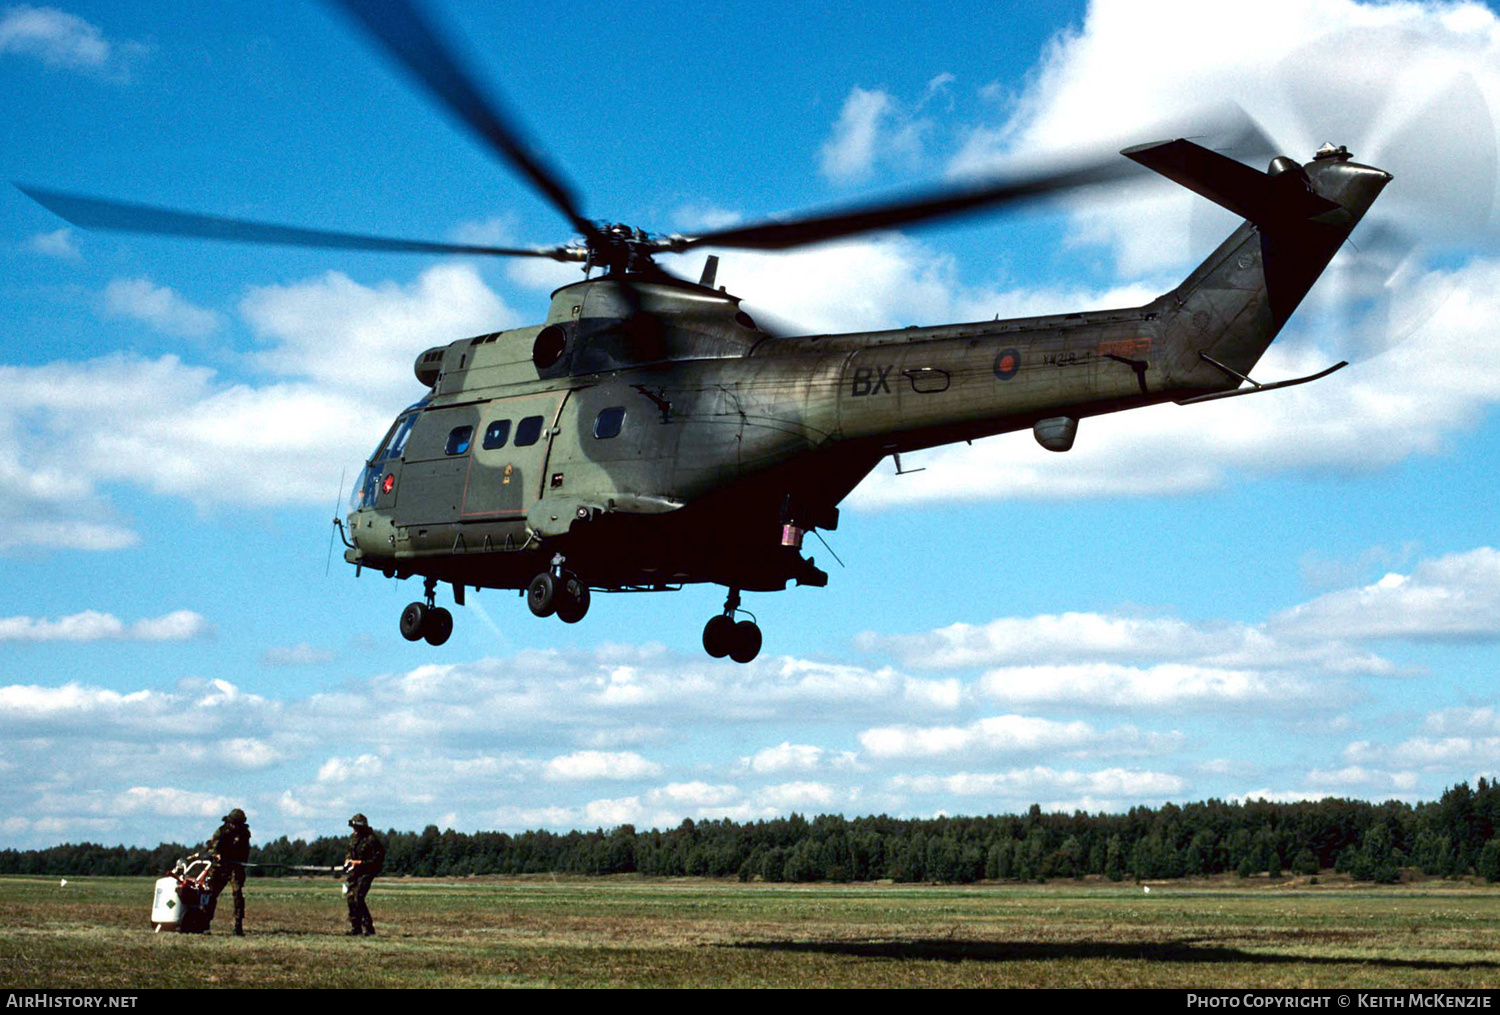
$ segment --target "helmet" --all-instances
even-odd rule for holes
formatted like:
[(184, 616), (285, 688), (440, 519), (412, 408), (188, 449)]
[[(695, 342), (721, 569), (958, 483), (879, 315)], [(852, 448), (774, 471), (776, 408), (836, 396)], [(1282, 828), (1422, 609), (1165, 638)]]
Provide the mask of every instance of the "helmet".
[(349, 826), (355, 828), (368, 828), (368, 822), (365, 816), (361, 813), (356, 813), (348, 822)]
[(239, 808), (234, 808), (221, 819), (227, 823), (239, 825), (245, 824), (246, 820), (246, 816), (243, 810)]

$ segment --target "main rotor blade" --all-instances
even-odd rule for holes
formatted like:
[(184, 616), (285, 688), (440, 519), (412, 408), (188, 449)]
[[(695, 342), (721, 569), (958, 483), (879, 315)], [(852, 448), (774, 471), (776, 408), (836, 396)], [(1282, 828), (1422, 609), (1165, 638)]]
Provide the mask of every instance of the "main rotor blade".
[(565, 247), (542, 250), (497, 247), (392, 238), (281, 225), (193, 213), (140, 204), (120, 202), (19, 184), (17, 189), (74, 226), (90, 229), (187, 237), (244, 243), (391, 252), (442, 253), (543, 257), (561, 261), (583, 260), (583, 250)]
[(673, 251), (705, 246), (767, 250), (785, 249), (875, 230), (883, 230), (935, 219), (955, 217), (1083, 186), (1105, 183), (1142, 175), (1140, 167), (1112, 152), (1108, 157), (1054, 171), (1022, 176), (982, 185), (956, 188), (884, 204), (870, 205), (841, 212), (753, 224), (690, 237), (672, 246)]
[(598, 228), (580, 214), (575, 197), (555, 172), (545, 167), (522, 139), (521, 133), (501, 112), (498, 104), (485, 98), (454, 52), (419, 8), (406, 0), (329, 0), (340, 7), (449, 110), (526, 179), (587, 238), (594, 238)]
[[(838, 212), (769, 221), (685, 238), (672, 238), (670, 249), (677, 252), (701, 246), (775, 250), (811, 244), (869, 231), (890, 229), (932, 220), (957, 217), (1082, 187), (1144, 177), (1139, 167), (1113, 150), (1095, 149), (1094, 153), (1013, 175)], [(1260, 157), (1274, 147), (1259, 126), (1238, 105), (1200, 111), (1191, 119), (1208, 132), (1190, 134), (1212, 150), (1230, 152), (1241, 158)], [(1184, 122), (1158, 124), (1151, 132), (1157, 136), (1181, 136)]]

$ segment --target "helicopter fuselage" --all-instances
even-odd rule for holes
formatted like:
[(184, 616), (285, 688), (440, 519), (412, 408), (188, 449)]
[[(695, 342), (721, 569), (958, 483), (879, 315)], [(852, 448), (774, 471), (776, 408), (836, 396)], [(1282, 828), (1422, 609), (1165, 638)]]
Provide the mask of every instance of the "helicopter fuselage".
[[(652, 590), (705, 581), (730, 587), (726, 616), (734, 616), (740, 591), (826, 584), (827, 575), (800, 552), (807, 532), (837, 527), (839, 502), (887, 455), (1031, 428), (1044, 448), (1066, 452), (1084, 418), (1158, 403), (1245, 394), (1324, 376), (1241, 389), (1250, 371), (1389, 176), (1339, 156), (1301, 166), (1291, 163), (1268, 174), (1187, 179), (1205, 194), (1262, 220), (1244, 222), (1176, 289), (1140, 307), (873, 332), (779, 337), (760, 329), (729, 293), (654, 272), (609, 275), (559, 288), (543, 324), (466, 339), (423, 352), (414, 367), (428, 394), (399, 417), (364, 469), (348, 516), (349, 562), (399, 578), (423, 574), (429, 583), (450, 582), (460, 603), (466, 587), (527, 588), (534, 612), (547, 615), (557, 582), (567, 581), (577, 617), (587, 610), (587, 590)], [(1166, 160), (1182, 149), (1169, 146), (1140, 156)], [(705, 646), (723, 647), (719, 632), (705, 631)]]
[[(837, 526), (837, 504), (887, 455), (1057, 422), (1067, 437), (1047, 446), (1064, 451), (1080, 418), (1236, 387), (1239, 381), (1193, 357), (1174, 331), (1182, 312), (1173, 293), (1138, 308), (861, 333), (778, 338), (759, 330), (731, 295), (689, 283), (624, 279), (641, 305), (633, 318), (623, 316), (621, 281), (607, 278), (560, 288), (542, 325), (466, 339), (422, 354), (433, 389), (400, 419), (365, 468), (349, 520), (351, 562), (399, 576), (420, 574), (475, 587), (523, 588), (549, 557), (562, 552), (570, 568), (596, 588), (629, 588), (706, 581), (752, 590), (780, 589), (790, 580), (821, 585), (822, 574), (798, 553), (805, 531)], [(1259, 259), (1221, 266), (1244, 297), (1235, 317), (1251, 311)], [(561, 352), (554, 363), (538, 368), (535, 352), (548, 329), (560, 329)], [(631, 364), (631, 350), (644, 341), (663, 359)], [(624, 334), (644, 317), (645, 339)], [(1247, 235), (1225, 247), (1254, 246)]]

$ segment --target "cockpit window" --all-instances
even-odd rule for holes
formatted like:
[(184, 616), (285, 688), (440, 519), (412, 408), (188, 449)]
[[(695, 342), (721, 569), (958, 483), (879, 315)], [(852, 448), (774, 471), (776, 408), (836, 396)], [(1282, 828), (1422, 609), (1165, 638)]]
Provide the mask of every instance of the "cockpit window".
[(374, 452), (367, 461), (368, 465), (382, 461), (385, 456), (387, 447), (391, 442), (394, 435), (402, 424), (402, 420), (398, 418), (392, 425), (380, 442)]
[(418, 412), (410, 412), (399, 419), (393, 435), (390, 439), (383, 455), (385, 459), (397, 458), (401, 457), (417, 416)]

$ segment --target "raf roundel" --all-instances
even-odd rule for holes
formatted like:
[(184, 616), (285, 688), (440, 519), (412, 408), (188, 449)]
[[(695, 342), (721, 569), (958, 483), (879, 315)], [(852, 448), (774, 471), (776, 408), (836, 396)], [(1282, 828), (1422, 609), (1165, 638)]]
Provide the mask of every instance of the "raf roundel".
[(1009, 380), (1018, 372), (1020, 365), (1020, 355), (1017, 349), (1011, 348), (1003, 351), (997, 356), (994, 366), (994, 370), (997, 377), (1002, 380)]

